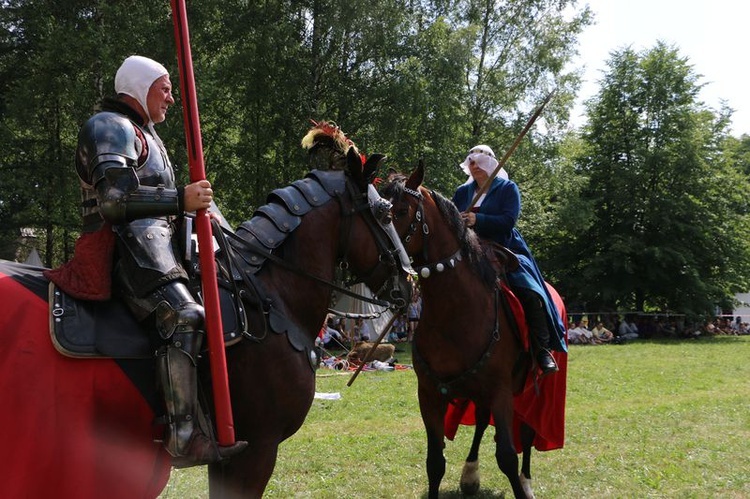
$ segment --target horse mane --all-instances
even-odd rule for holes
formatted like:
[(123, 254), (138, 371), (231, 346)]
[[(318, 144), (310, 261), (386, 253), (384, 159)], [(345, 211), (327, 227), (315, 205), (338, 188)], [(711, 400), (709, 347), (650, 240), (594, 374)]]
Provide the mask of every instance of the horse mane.
[[(497, 275), (491, 264), (485, 256), (480, 244), (479, 239), (475, 232), (467, 228), (461, 217), (458, 209), (453, 202), (437, 191), (427, 189), (439, 210), (442, 218), (451, 232), (459, 242), (462, 256), (467, 260), (471, 269), (487, 287), (494, 290)], [(405, 186), (407, 178), (404, 174), (391, 172), (381, 187), (381, 192), (385, 197), (401, 201), (406, 193)]]

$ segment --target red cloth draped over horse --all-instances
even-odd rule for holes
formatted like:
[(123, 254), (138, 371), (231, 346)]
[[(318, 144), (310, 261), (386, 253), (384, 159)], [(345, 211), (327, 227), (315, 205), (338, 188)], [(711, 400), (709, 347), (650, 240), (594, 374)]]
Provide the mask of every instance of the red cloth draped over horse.
[(115, 361), (103, 359), (75, 359), (64, 357), (55, 350), (51, 343), (49, 331), (48, 306), (44, 300), (12, 278), (0, 272), (0, 296), (3, 302), (3, 312), (0, 316), (0, 393), (3, 401), (0, 413), (0, 437), (4, 450), (0, 455), (0, 489), (3, 497), (40, 499), (55, 498), (105, 497), (109, 499), (156, 497), (164, 487), (169, 477), (172, 462), (160, 444), (153, 442), (153, 410)]
[[(514, 417), (513, 424), (514, 442), (517, 452), (521, 453), (520, 424), (526, 423), (537, 432), (533, 444), (538, 451), (554, 450), (564, 446), (566, 384), (567, 380), (567, 353), (553, 351), (553, 355), (558, 365), (560, 371), (537, 380), (535, 385), (533, 376), (529, 375), (522, 391), (514, 397)], [(449, 404), (445, 419), (445, 436), (452, 441), (460, 425), (475, 425), (475, 408), (473, 402), (462, 399), (453, 401)], [(563, 324), (567, 324), (567, 317), (563, 301), (555, 289), (548, 284), (547, 286), (560, 314)], [(507, 294), (515, 317), (523, 317), (522, 306), (512, 294)], [(519, 325), (526, 324), (520, 319)], [(495, 425), (491, 418), (490, 423)], [(525, 330), (525, 326), (519, 329)]]

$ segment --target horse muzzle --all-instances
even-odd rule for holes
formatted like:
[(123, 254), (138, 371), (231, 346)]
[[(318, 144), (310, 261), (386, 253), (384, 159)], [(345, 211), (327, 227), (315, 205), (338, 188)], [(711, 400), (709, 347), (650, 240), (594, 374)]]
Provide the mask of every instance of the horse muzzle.
[(405, 312), (407, 307), (411, 300), (412, 290), (412, 285), (405, 275), (398, 275), (390, 278), (377, 294), (378, 299), (389, 301), (391, 309), (397, 312)]

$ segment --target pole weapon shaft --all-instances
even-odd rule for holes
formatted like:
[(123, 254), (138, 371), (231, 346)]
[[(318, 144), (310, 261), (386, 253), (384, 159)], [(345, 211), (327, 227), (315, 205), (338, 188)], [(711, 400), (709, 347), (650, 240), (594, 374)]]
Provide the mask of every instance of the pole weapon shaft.
[[(235, 443), (234, 429), (230, 397), (219, 300), (216, 269), (214, 259), (212, 230), (207, 210), (201, 209), (196, 212), (196, 227), (200, 252), (201, 281), (206, 315), (206, 326), (215, 410), (217, 435), (219, 444), (223, 446), (229, 446)], [(185, 0), (171, 0), (175, 37), (180, 75), (180, 85), (187, 146), (190, 181), (195, 182), (206, 178), (200, 125), (187, 18)]]
[(347, 383), (347, 387), (351, 386), (370, 358), (377, 347), (381, 342), (391, 327), (398, 315), (398, 313), (394, 312), (391, 318), (385, 326), (371, 348), (368, 351), (355, 372), (353, 374), (350, 379)]
[(496, 175), (505, 164), (530, 129), (541, 114), (544, 108), (554, 95), (555, 91), (553, 90), (538, 107), (534, 113), (527, 122), (525, 126), (516, 138), (511, 146), (506, 152), (499, 162), (495, 169), (475, 194), (470, 205), (466, 208), (465, 212), (469, 212), (476, 204), (481, 196), (486, 193)]

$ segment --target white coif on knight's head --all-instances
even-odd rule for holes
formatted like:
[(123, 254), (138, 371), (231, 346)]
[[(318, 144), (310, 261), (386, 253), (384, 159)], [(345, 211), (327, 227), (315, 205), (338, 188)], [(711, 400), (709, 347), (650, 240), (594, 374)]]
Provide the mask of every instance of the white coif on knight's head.
[(144, 110), (148, 113), (148, 109), (147, 98), (149, 90), (154, 81), (163, 76), (169, 74), (165, 67), (161, 64), (153, 60), (142, 56), (134, 55), (125, 59), (118, 70), (115, 76), (115, 92), (119, 94), (125, 94), (130, 96), (137, 100)]

